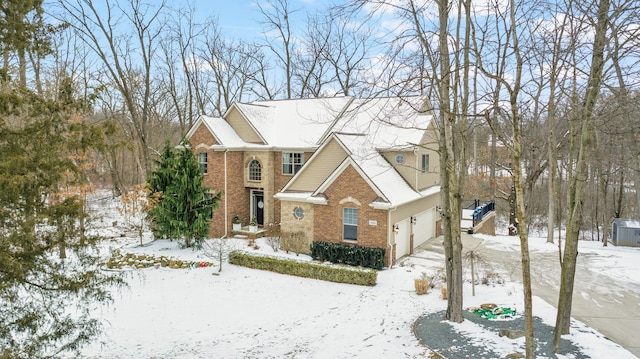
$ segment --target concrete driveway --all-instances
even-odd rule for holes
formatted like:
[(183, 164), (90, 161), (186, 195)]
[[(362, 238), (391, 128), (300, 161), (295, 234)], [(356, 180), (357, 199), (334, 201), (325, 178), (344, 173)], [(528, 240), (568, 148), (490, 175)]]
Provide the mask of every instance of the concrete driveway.
[[(572, 316), (591, 327), (628, 350), (640, 358), (640, 341), (638, 337), (640, 333), (640, 289), (626, 287), (625, 283), (617, 282), (610, 277), (597, 272), (589, 266), (591, 254), (579, 254), (578, 259), (573, 302)], [(560, 273), (559, 257), (557, 251), (545, 252), (530, 250), (533, 294), (543, 299), (555, 307), (557, 304)], [(491, 245), (482, 239), (463, 233), (462, 237), (463, 245), (463, 251), (472, 250), (476, 251), (481, 258), (490, 258), (493, 265), (500, 267), (506, 271), (514, 281), (521, 282), (521, 270), (519, 246), (510, 249), (500, 248)], [(440, 253), (444, 253), (441, 238), (423, 244), (422, 248)]]

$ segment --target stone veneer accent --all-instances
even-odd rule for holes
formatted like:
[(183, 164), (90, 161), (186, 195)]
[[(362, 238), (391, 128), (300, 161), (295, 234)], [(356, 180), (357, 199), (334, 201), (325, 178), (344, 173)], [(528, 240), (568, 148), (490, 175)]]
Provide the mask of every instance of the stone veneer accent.
[[(305, 247), (307, 249), (304, 253), (309, 253), (310, 246), (313, 240), (314, 226), (314, 206), (311, 204), (302, 202), (284, 201), (278, 201), (282, 204), (281, 230), (283, 233), (292, 232), (303, 232), (305, 236), (303, 240), (306, 242)], [(293, 213), (296, 207), (300, 207), (304, 211), (304, 215), (302, 219), (296, 219)], [(283, 250), (291, 250), (285, 246), (281, 246)]]

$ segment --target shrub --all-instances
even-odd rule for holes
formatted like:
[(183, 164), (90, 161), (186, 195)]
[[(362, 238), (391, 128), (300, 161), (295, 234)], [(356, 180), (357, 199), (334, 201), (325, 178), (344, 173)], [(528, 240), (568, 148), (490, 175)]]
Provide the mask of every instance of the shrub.
[(430, 287), (430, 282), (428, 278), (426, 273), (423, 272), (420, 278), (418, 278), (414, 279), (414, 285), (416, 292), (417, 295), (422, 295), (427, 294)]
[(304, 262), (261, 255), (257, 256), (245, 252), (235, 251), (230, 253), (229, 259), (229, 263), (246, 267), (251, 268), (271, 271), (277, 273), (341, 283), (371, 286), (376, 285), (377, 275), (377, 271), (371, 269), (329, 266), (322, 263)]
[(372, 248), (353, 245), (349, 245), (326, 242), (314, 242), (311, 246), (311, 255), (314, 260), (328, 261), (335, 263), (339, 263), (356, 266), (360, 266), (379, 270), (384, 267), (385, 248)]
[(281, 231), (279, 223), (269, 223), (266, 229), (265, 237), (267, 242), (274, 252), (277, 252), (280, 247), (281, 237)]
[(301, 253), (308, 253), (309, 247), (306, 242), (304, 232), (282, 232), (281, 235), (281, 248), (288, 253), (289, 251), (294, 252), (297, 256)]

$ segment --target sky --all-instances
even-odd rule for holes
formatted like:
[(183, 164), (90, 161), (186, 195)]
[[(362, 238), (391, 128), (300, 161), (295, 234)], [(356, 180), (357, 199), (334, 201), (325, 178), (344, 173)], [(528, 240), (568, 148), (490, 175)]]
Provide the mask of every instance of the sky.
[[(268, 7), (267, 1), (261, 0), (236, 0), (232, 1), (224, 0), (195, 0), (194, 4), (197, 10), (198, 14), (205, 18), (209, 16), (217, 16), (221, 29), (226, 36), (248, 40), (257, 40), (263, 36), (263, 26), (260, 22), (262, 17), (257, 4), (258, 1)], [(290, 10), (299, 10), (292, 15), (291, 21), (298, 25), (303, 25), (306, 12), (313, 12), (327, 7), (334, 2), (326, 0), (290, 0)]]

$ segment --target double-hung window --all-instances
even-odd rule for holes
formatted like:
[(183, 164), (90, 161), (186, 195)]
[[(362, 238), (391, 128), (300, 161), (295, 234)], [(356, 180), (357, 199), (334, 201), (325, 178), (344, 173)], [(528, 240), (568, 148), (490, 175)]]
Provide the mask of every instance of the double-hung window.
[(197, 156), (198, 162), (200, 169), (203, 174), (207, 174), (208, 172), (208, 164), (207, 153), (205, 152), (199, 152)]
[(358, 208), (343, 208), (343, 239), (348, 240), (357, 241), (358, 221)]
[(428, 172), (429, 170), (429, 155), (427, 154), (422, 154), (421, 159), (421, 172), (424, 173)]
[(282, 174), (294, 174), (298, 172), (304, 163), (304, 153), (299, 153), (283, 152), (282, 157)]

